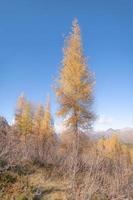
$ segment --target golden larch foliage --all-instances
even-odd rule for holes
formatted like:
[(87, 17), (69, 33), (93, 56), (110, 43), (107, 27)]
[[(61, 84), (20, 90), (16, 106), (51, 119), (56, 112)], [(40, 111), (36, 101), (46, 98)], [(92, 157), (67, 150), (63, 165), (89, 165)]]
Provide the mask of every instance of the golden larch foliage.
[(20, 134), (25, 135), (26, 135), (32, 132), (32, 115), (33, 113), (31, 103), (27, 101), (27, 100), (24, 95), (22, 95), (18, 98), (17, 107), (16, 105), (15, 121), (15, 125)]
[(26, 103), (26, 99), (24, 95), (25, 94), (21, 94), (18, 98), (16, 107), (15, 116), (15, 125), (19, 128), (21, 125), (21, 121), (22, 113)]
[(120, 142), (118, 136), (115, 134), (113, 134), (110, 138), (106, 138), (106, 139), (103, 138), (99, 139), (97, 146), (101, 153), (106, 156), (110, 158), (115, 158), (117, 156), (123, 156), (129, 161), (127, 162), (131, 162), (131, 160), (130, 149), (127, 147), (128, 146)]
[(99, 150), (100, 150), (105, 154), (110, 157), (114, 157), (113, 156), (120, 153), (121, 151), (121, 145), (118, 139), (117, 135), (113, 134), (110, 138), (106, 139), (100, 139), (98, 142), (98, 146)]
[(43, 119), (44, 113), (44, 107), (40, 104), (38, 104), (36, 109), (35, 112), (33, 120), (33, 131), (34, 133), (39, 135), (40, 133), (41, 135), (41, 124)]
[(44, 114), (41, 124), (41, 134), (45, 136), (51, 136), (53, 134), (53, 130), (52, 119), (50, 108), (50, 98), (48, 95), (46, 102), (46, 104), (44, 110)]
[(83, 53), (81, 37), (80, 30), (77, 20), (73, 21), (72, 31), (67, 39), (66, 38), (64, 52), (64, 57), (62, 61), (62, 67), (60, 71), (60, 76), (57, 82), (56, 92), (58, 103), (59, 101), (60, 107), (60, 108), (58, 112), (58, 116), (62, 116), (66, 119), (65, 121), (67, 125), (68, 126), (75, 129), (82, 127), (82, 128), (86, 128), (90, 127), (92, 120), (93, 122), (94, 116), (91, 109), (92, 100), (93, 84), (94, 84), (93, 77), (92, 73), (88, 70), (86, 60)]
[(27, 135), (31, 133), (32, 133), (32, 125), (33, 127), (32, 120), (32, 108), (29, 102), (26, 102), (24, 108), (22, 112), (21, 123), (20, 129), (23, 135)]

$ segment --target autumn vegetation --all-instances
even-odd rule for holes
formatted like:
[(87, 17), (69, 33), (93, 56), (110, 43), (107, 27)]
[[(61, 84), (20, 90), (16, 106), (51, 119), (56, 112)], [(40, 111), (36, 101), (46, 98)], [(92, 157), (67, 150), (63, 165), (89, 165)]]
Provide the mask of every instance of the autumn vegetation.
[(133, 147), (120, 142), (118, 137), (114, 134), (108, 138), (101, 138), (97, 141), (90, 138), (89, 133), (92, 128), (93, 123), (96, 118), (93, 108), (95, 79), (94, 75), (90, 70), (87, 64), (87, 60), (84, 55), (80, 29), (77, 20), (73, 20), (72, 31), (66, 39), (63, 51), (64, 55), (61, 64), (59, 75), (54, 84), (54, 91), (56, 95), (58, 105), (57, 117), (62, 119), (63, 127), (61, 134), (57, 134), (54, 127), (54, 123), (51, 112), (50, 96), (47, 96), (45, 105), (31, 103), (24, 94), (21, 94), (17, 101), (15, 110), (14, 121), (13, 125), (8, 125), (7, 121), (2, 116), (0, 119), (0, 199), (19, 200), (67, 200), (133, 200)]

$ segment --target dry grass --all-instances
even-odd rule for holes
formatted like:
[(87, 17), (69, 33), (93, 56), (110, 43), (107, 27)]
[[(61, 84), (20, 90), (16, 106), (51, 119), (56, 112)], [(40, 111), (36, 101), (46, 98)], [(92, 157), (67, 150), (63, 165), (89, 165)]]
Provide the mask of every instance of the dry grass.
[[(40, 199), (43, 200), (67, 200), (66, 193), (66, 192), (69, 187), (69, 186), (68, 182), (63, 180), (64, 179), (59, 179), (55, 178), (55, 179), (48, 178), (47, 169), (43, 168), (40, 168), (36, 167), (36, 171), (29, 175), (18, 175), (18, 173), (13, 172), (9, 171), (7, 174), (7, 172), (3, 172), (1, 186), (3, 189), (0, 194), (0, 200), (25, 200), (27, 199), (23, 199), (27, 197), (28, 200), (33, 200), (38, 192), (42, 193), (41, 194)], [(4, 182), (4, 177), (6, 177)], [(15, 176), (15, 180), (14, 178)], [(7, 177), (7, 181), (6, 179)]]
[[(81, 134), (79, 140), (79, 146), (76, 158), (73, 152), (73, 141), (71, 133), (63, 136), (54, 144), (47, 143), (44, 149), (40, 148), (41, 154), (47, 149), (43, 157), (38, 157), (38, 149), (36, 149), (36, 139), (32, 136), (28, 138), (26, 146), (17, 133), (12, 130), (5, 135), (0, 139), (5, 138), (1, 142), (3, 145), (0, 151), (0, 169), (1, 173), (0, 188), (0, 200), (35, 200), (36, 195), (41, 195), (37, 198), (40, 200), (126, 200), (133, 200), (133, 166), (129, 158), (129, 154), (121, 153), (121, 148), (117, 151), (118, 148), (113, 150), (113, 154), (108, 154), (98, 148), (97, 143), (89, 140), (88, 136)], [(113, 143), (115, 147), (120, 147), (120, 144)], [(9, 172), (9, 176), (5, 175)], [(16, 177), (15, 180), (11, 178)], [(28, 152), (25, 152), (27, 148)], [(75, 173), (73, 174), (73, 168)]]

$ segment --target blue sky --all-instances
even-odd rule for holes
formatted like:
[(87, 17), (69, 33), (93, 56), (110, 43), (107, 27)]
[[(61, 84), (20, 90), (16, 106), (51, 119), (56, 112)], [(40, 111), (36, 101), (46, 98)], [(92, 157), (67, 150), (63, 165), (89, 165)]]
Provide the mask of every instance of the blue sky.
[(57, 0), (53, 1), (39, 0), (25, 0), (21, 1), (15, 0), (0, 0), (0, 115), (4, 116), (10, 121), (12, 120), (16, 101), (21, 92), (24, 92), (31, 101), (44, 103), (47, 94), (50, 93), (52, 100), (52, 108), (53, 116), (56, 111), (57, 106), (54, 94), (52, 88), (54, 78), (58, 73), (62, 56), (62, 49), (65, 37), (70, 32), (72, 20), (77, 17), (81, 28), (85, 54), (88, 58), (88, 62), (92, 71), (96, 73), (95, 102), (94, 109), (99, 118), (95, 125), (96, 129), (119, 128), (133, 126), (133, 94), (132, 90), (133, 86), (133, 25), (132, 21), (133, 17), (133, 0), (88, 0)]

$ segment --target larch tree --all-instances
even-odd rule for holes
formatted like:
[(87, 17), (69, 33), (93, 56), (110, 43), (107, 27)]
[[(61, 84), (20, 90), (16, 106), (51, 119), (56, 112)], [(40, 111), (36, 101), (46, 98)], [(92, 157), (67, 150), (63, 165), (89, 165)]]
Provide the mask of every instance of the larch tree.
[(42, 149), (41, 160), (47, 162), (51, 161), (53, 159), (54, 153), (55, 136), (54, 131), (52, 119), (50, 108), (50, 97), (48, 96), (46, 100), (46, 102), (44, 110), (44, 115), (42, 121), (41, 127), (40, 142)]
[(22, 133), (24, 136), (28, 136), (27, 135), (32, 133), (33, 122), (32, 119), (32, 107), (30, 103), (31, 102), (26, 102), (22, 113), (21, 122), (21, 127)]
[(18, 98), (16, 107), (15, 116), (15, 124), (18, 130), (20, 131), (21, 130), (22, 120), (22, 114), (27, 100), (26, 99), (24, 95), (25, 94), (21, 94)]
[(94, 115), (92, 111), (93, 93), (94, 78), (92, 72), (88, 68), (87, 64), (86, 59), (83, 52), (81, 36), (80, 28), (76, 19), (74, 19), (72, 27), (72, 31), (69, 36), (65, 40), (64, 55), (62, 62), (62, 67), (60, 71), (60, 75), (57, 82), (56, 91), (57, 100), (60, 106), (59, 110), (57, 114), (64, 118), (65, 124), (68, 130), (69, 130), (74, 134), (73, 145), (72, 155), (70, 163), (71, 163), (70, 169), (72, 189), (73, 198), (76, 199), (76, 186), (77, 188), (76, 176), (78, 169), (79, 144), (80, 143), (79, 138), (80, 131), (84, 131), (86, 129), (90, 128), (94, 119)]
[(52, 118), (50, 108), (50, 98), (51, 97), (47, 96), (46, 102), (44, 110), (44, 114), (41, 125), (41, 131), (42, 135), (46, 136), (47, 137), (51, 136), (52, 134), (53, 136), (53, 129)]
[(33, 130), (35, 142), (34, 144), (35, 150), (36, 154), (35, 152), (36, 158), (37, 160), (40, 159), (40, 141), (41, 137), (40, 139), (41, 133), (41, 127), (44, 114), (44, 107), (40, 104), (38, 104), (35, 108), (35, 110), (33, 118)]
[(18, 130), (22, 140), (24, 141), (25, 146), (26, 147), (22, 149), (25, 149), (25, 154), (27, 158), (28, 154), (28, 149), (27, 140), (27, 136), (32, 133), (33, 125), (33, 111), (31, 103), (28, 101), (27, 100), (24, 96), (20, 96), (18, 100), (17, 107), (16, 111), (15, 124), (17, 128), (17, 130)]
[(40, 104), (38, 104), (36, 108), (33, 120), (33, 132), (38, 135), (42, 134), (41, 133), (41, 126), (44, 114), (44, 107)]
[(32, 107), (30, 102), (28, 101), (27, 100), (24, 95), (21, 95), (18, 99), (17, 105), (16, 107), (15, 120), (15, 124), (17, 128), (22, 135), (26, 135), (32, 132)]
[(81, 37), (80, 28), (76, 19), (73, 22), (72, 31), (65, 41), (64, 56), (63, 60), (62, 61), (62, 67), (60, 71), (60, 75), (57, 83), (56, 92), (58, 103), (59, 101), (60, 108), (58, 112), (58, 116), (62, 116), (65, 117), (65, 124), (77, 133), (77, 130), (81, 129), (82, 130), (90, 127), (94, 119), (94, 116), (91, 107), (93, 99), (93, 89), (94, 81), (92, 72), (88, 69), (86, 59), (84, 56), (82, 45)]

